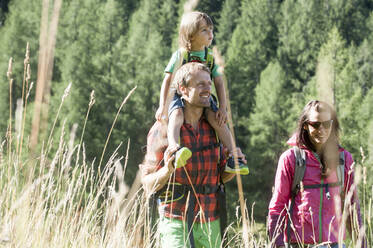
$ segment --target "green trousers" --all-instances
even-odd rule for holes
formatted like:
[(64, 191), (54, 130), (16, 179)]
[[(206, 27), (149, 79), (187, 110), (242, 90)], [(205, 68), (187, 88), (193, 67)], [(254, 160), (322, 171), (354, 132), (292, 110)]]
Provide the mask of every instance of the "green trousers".
[[(161, 248), (186, 248), (190, 247), (188, 235), (188, 227), (186, 221), (182, 221), (177, 219), (162, 217), (161, 216), (158, 228), (159, 228)], [(219, 219), (214, 221), (202, 224), (200, 223), (195, 223), (193, 226), (193, 232), (195, 247), (198, 248), (217, 248), (221, 247), (220, 223)]]

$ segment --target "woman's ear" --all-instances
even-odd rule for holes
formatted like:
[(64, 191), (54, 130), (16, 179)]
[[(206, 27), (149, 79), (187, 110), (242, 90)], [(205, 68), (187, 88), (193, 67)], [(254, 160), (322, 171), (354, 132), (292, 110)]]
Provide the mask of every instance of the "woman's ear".
[(308, 129), (308, 125), (305, 123), (304, 122), (303, 127), (304, 129), (308, 131), (310, 131)]

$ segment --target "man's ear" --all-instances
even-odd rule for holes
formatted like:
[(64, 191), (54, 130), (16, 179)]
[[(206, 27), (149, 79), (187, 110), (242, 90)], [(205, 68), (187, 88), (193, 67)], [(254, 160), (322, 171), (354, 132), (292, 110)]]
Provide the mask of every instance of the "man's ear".
[(188, 90), (187, 87), (186, 87), (182, 85), (180, 85), (179, 88), (180, 93), (183, 95), (183, 94), (187, 95), (188, 94)]

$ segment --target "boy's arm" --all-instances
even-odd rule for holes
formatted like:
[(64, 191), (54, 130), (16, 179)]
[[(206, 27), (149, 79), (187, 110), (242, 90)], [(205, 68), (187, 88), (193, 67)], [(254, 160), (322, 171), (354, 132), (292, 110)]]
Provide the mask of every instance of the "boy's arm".
[(163, 114), (170, 87), (172, 77), (172, 73), (165, 73), (165, 76), (162, 82), (161, 90), (160, 94), (159, 107), (156, 113), (156, 119), (160, 121)]
[(214, 77), (214, 83), (216, 91), (218, 97), (219, 105), (219, 109), (217, 113), (216, 112), (216, 117), (218, 120), (219, 125), (221, 125), (227, 121), (227, 114), (226, 109), (227, 105), (226, 100), (226, 92), (223, 79), (223, 76), (219, 75), (221, 76), (218, 76)]

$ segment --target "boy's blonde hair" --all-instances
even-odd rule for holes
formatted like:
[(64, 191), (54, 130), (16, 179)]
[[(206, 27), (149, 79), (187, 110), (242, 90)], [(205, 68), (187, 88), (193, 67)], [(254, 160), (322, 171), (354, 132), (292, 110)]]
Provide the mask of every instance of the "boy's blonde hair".
[(179, 31), (179, 45), (181, 48), (185, 48), (187, 51), (191, 51), (191, 41), (192, 37), (196, 34), (200, 27), (202, 21), (205, 20), (207, 26), (213, 26), (213, 23), (211, 19), (207, 14), (200, 12), (190, 12), (185, 14), (184, 14), (181, 20)]

